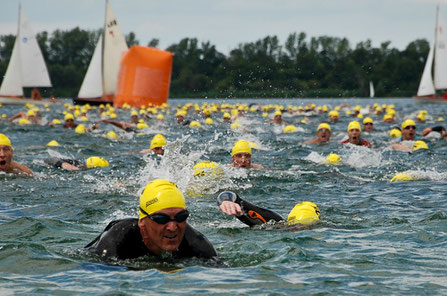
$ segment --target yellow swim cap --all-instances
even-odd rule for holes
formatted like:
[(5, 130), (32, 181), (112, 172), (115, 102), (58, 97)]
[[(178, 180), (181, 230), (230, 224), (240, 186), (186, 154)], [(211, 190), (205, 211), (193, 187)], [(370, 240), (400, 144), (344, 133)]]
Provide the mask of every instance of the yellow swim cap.
[(390, 181), (391, 182), (410, 181), (414, 181), (414, 178), (411, 176), (405, 173), (400, 173), (396, 174)]
[(118, 116), (114, 113), (112, 113), (109, 115), (111, 119), (114, 119)]
[(327, 123), (322, 123), (317, 127), (317, 131), (319, 131), (321, 129), (326, 129), (330, 131), (331, 131), (331, 128), (329, 124)]
[(79, 133), (81, 134), (86, 132), (85, 126), (83, 124), (79, 124), (75, 129), (75, 133)]
[(74, 120), (74, 118), (73, 114), (69, 113), (68, 112), (65, 116), (64, 120), (66, 121), (70, 119)]
[(341, 163), (340, 162), (341, 159), (339, 155), (334, 153), (329, 153), (331, 154), (328, 154), (325, 161), (324, 162), (324, 163), (337, 165)]
[(240, 128), (241, 126), (239, 123), (235, 122), (231, 124), (230, 127), (231, 130), (236, 130)]
[(145, 123), (138, 123), (137, 125), (137, 129), (142, 129), (150, 127)]
[(191, 126), (189, 127), (201, 127), (201, 124), (197, 121), (193, 121), (195, 120), (191, 121), (189, 125)]
[[(147, 184), (140, 198), (140, 208), (150, 215), (158, 211), (169, 208), (181, 208), (186, 209), (185, 199), (183, 195), (174, 183), (161, 179), (157, 179)], [(139, 219), (144, 219), (147, 215), (140, 210), (139, 213)]]
[(339, 117), (339, 112), (337, 110), (333, 110), (329, 112), (328, 116), (331, 117)]
[(296, 132), (296, 127), (293, 125), (288, 125), (283, 129), (283, 133), (291, 133)]
[(409, 119), (407, 120), (406, 120), (402, 123), (401, 128), (401, 129), (405, 129), (405, 127), (410, 126), (416, 126), (415, 122), (413, 120)]
[(418, 113), (417, 119), (419, 119), (421, 121), (425, 121), (426, 119), (425, 115), (421, 113), (419, 115)]
[(117, 134), (113, 131), (109, 131), (108, 133), (107, 131), (106, 138), (112, 140), (116, 140), (117, 138)]
[(49, 142), (48, 141), (47, 146), (53, 147), (58, 146), (60, 146), (58, 142), (55, 140), (53, 140)]
[(435, 120), (438, 122), (440, 122), (444, 121), (444, 118), (442, 117), (437, 117), (439, 118)]
[(265, 112), (261, 115), (264, 117), (268, 117), (268, 113), (266, 112)]
[(427, 144), (423, 141), (421, 140), (419, 140), (415, 142), (413, 147), (413, 151), (421, 149), (428, 149), (428, 148)]
[(274, 112), (274, 116), (282, 116), (282, 112), (279, 110), (278, 110)]
[(359, 129), (357, 130), (361, 131), (361, 127), (359, 122), (357, 121), (351, 121), (348, 126), (347, 132), (348, 131), (349, 131), (353, 129)]
[(391, 130), (389, 134), (390, 137), (393, 138), (398, 138), (402, 136), (401, 131), (399, 129), (395, 128)]
[(60, 124), (62, 124), (62, 122), (58, 119), (53, 119), (52, 123), (55, 125)]
[(33, 110), (29, 110), (27, 113), (27, 116), (36, 116), (36, 114)]
[(166, 139), (163, 135), (159, 134), (156, 134), (152, 139), (150, 145), (150, 149), (155, 149), (153, 148), (161, 147), (167, 145), (167, 143)]
[(205, 120), (205, 124), (210, 125), (214, 124), (213, 123), (213, 122), (212, 118), (208, 118)]
[(108, 161), (105, 159), (101, 157), (93, 156), (95, 157), (91, 157), (86, 160), (86, 164), (87, 168), (102, 167), (108, 167), (109, 165)]
[(231, 117), (229, 113), (227, 112), (226, 111), (223, 115), (223, 118), (230, 118)]
[(9, 139), (6, 135), (0, 133), (0, 145), (3, 145), (12, 147), (11, 143)]
[(247, 153), (251, 155), (252, 153), (251, 146), (249, 142), (244, 140), (238, 140), (234, 145), (232, 149), (231, 156), (234, 156), (235, 154), (242, 153)]
[(20, 125), (31, 124), (31, 122), (27, 119), (25, 118), (21, 118), (18, 123)]
[(135, 110), (131, 112), (131, 116), (138, 116), (138, 112)]
[(223, 172), (222, 168), (215, 162), (208, 161), (205, 161), (198, 163), (193, 167), (194, 171), (193, 176), (199, 176), (201, 177), (209, 175), (214, 177), (222, 174)]
[(357, 118), (363, 118), (364, 117), (360, 112), (357, 116)]
[(158, 114), (156, 118), (156, 119), (161, 120), (159, 119), (164, 119), (164, 115), (162, 114)]
[(81, 116), (80, 119), (80, 121), (85, 122), (89, 121), (87, 120), (89, 119), (85, 116)]
[(369, 117), (366, 117), (365, 119), (364, 117), (363, 124), (369, 123), (373, 123), (373, 119)]
[(394, 117), (390, 114), (385, 114), (383, 118), (384, 121), (390, 119), (391, 119)]
[(291, 225), (296, 224), (301, 224), (308, 225), (313, 223), (319, 220), (320, 214), (319, 208), (315, 203), (306, 201), (296, 205), (291, 211), (288, 216), (287, 220), (287, 224)]

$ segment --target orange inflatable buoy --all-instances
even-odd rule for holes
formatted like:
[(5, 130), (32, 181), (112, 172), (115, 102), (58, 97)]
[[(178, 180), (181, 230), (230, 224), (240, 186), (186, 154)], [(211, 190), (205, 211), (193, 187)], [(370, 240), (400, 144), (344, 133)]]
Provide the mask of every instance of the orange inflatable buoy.
[(138, 46), (134, 46), (124, 53), (121, 62), (114, 102), (114, 107), (120, 107), (126, 103), (134, 107), (147, 106), (151, 104), (160, 105), (167, 102), (169, 91), (172, 68), (173, 54), (169, 52), (150, 47)]

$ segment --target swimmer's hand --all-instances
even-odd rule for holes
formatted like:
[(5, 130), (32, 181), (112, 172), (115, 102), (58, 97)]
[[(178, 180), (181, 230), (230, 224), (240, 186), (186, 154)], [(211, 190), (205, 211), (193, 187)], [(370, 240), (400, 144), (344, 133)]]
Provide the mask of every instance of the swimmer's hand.
[(223, 201), (221, 205), (219, 207), (222, 212), (230, 216), (240, 216), (243, 214), (240, 205), (234, 202), (230, 201)]
[(236, 204), (237, 195), (236, 193), (229, 191), (225, 191), (221, 193), (220, 193), (217, 198), (217, 202), (221, 211), (226, 214), (230, 216), (238, 216), (242, 215), (242, 211), (241, 207), (237, 202)]

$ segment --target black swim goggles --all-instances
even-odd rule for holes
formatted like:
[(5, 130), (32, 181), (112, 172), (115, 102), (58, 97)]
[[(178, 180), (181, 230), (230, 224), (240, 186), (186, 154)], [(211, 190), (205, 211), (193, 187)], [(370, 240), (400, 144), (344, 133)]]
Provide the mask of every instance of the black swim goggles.
[(150, 215), (140, 207), (140, 211), (145, 214), (148, 218), (152, 220), (158, 224), (164, 225), (172, 221), (173, 222), (181, 223), (185, 221), (189, 217), (189, 213), (188, 210), (185, 210), (180, 212), (175, 215), (173, 219), (169, 216), (170, 215), (159, 213), (161, 214), (156, 214)]

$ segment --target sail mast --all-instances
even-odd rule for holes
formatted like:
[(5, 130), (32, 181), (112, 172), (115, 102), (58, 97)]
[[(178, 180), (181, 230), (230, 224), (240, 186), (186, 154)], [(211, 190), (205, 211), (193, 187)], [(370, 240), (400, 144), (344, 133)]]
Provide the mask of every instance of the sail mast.
[(104, 72), (104, 68), (105, 62), (104, 64), (105, 54), (104, 56), (105, 43), (107, 28), (107, 14), (108, 0), (106, 0), (105, 3), (105, 10), (104, 21), (103, 34), (104, 38), (102, 38), (101, 57), (101, 70), (102, 84), (103, 94), (101, 95), (104, 95), (105, 85)]

